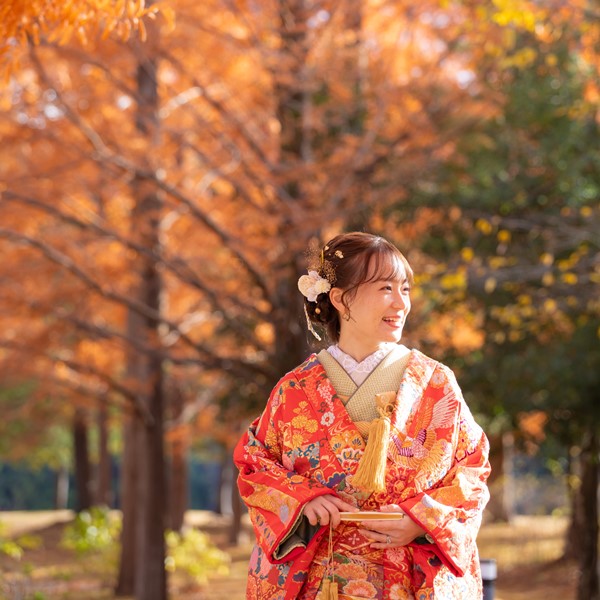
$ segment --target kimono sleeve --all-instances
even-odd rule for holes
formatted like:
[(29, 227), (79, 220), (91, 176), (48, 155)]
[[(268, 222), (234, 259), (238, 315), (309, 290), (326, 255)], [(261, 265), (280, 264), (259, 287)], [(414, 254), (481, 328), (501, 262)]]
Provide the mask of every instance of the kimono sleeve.
[[(238, 485), (241, 496), (247, 507), (259, 544), (271, 563), (288, 562), (306, 550), (306, 545), (299, 546), (282, 556), (280, 545), (298, 525), (302, 516), (302, 509), (307, 502), (321, 495), (333, 493), (328, 487), (284, 467), (282, 463), (283, 446), (279, 424), (290, 418), (290, 407), (305, 397), (294, 377), (289, 375), (282, 379), (273, 391), (262, 415), (253, 422), (234, 450), (234, 461), (239, 470)], [(322, 527), (310, 542), (311, 547), (320, 539), (326, 528)]]
[(452, 466), (439, 483), (400, 504), (404, 510), (410, 514), (411, 518), (422, 526), (435, 542), (429, 547), (455, 574), (462, 576), (470, 569), (476, 550), (476, 538), (480, 527), (483, 510), (489, 499), (489, 493), (486, 482), (490, 472), (488, 440), (483, 431), (474, 420), (463, 398), (453, 374), (448, 369), (448, 379), (459, 402), (455, 425)]

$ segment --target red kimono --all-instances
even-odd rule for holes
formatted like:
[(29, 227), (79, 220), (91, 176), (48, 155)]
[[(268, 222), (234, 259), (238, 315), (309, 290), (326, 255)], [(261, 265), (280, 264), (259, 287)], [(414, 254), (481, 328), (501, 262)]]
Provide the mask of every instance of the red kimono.
[[(487, 438), (471, 415), (451, 370), (413, 349), (398, 389), (396, 408), (392, 417), (387, 459), (385, 492), (367, 494), (351, 484), (366, 444), (315, 354), (310, 356), (303, 364), (284, 376), (274, 388), (263, 414), (253, 423), (236, 448), (233, 457), (240, 471), (238, 484), (256, 532), (257, 543), (250, 559), (247, 600), (319, 600), (328, 561), (332, 560), (340, 600), (364, 598), (383, 600), (479, 600), (482, 594), (476, 538), (484, 508), (489, 496), (485, 483), (489, 473)], [(342, 522), (334, 532), (332, 556), (328, 547), (328, 527), (311, 528), (302, 514), (303, 506), (315, 497), (332, 492), (362, 511), (376, 511), (383, 505), (396, 504), (428, 533), (428, 539), (419, 538), (407, 546), (381, 550), (370, 547), (370, 541), (358, 532), (358, 523)], [(292, 535), (301, 525), (304, 529), (304, 538)]]

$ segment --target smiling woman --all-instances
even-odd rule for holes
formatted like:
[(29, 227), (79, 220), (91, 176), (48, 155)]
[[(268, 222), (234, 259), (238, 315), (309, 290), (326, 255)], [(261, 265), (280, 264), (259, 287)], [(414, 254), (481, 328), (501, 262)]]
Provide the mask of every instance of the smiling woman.
[(452, 372), (442, 364), (401, 344), (403, 328), (411, 307), (409, 290), (414, 276), (409, 264), (396, 247), (379, 236), (355, 232), (334, 237), (314, 257), (307, 274), (300, 277), (299, 288), (304, 297), (308, 329), (318, 337), (315, 327), (324, 328), (332, 344), (283, 377), (273, 391), (262, 416), (253, 423), (236, 448), (234, 458), (240, 470), (239, 489), (249, 509), (258, 542), (251, 557), (247, 591), (247, 600), (287, 599), (316, 600), (371, 598), (391, 599), (482, 598), (482, 584), (475, 541), (488, 495), (486, 484), (489, 470), (487, 438), (470, 414)]
[[(369, 355), (384, 341), (398, 342), (401, 337), (404, 320), (410, 309), (409, 291), (413, 280), (413, 272), (406, 259), (396, 247), (383, 238), (359, 232), (354, 232), (335, 237), (314, 257), (311, 269), (329, 284), (329, 288), (312, 299), (305, 294), (305, 309), (310, 322), (325, 327), (329, 338), (338, 343), (342, 332), (342, 320), (351, 327), (344, 327), (344, 333), (348, 338), (346, 344), (340, 344), (350, 355), (350, 344), (357, 345), (355, 353)], [(363, 339), (360, 332), (354, 330), (352, 326), (369, 327), (374, 319), (387, 318), (389, 323), (399, 327), (394, 336), (378, 341), (380, 323)], [(391, 312), (380, 314), (369, 309), (369, 302), (376, 302), (381, 308)], [(398, 305), (398, 298), (393, 297), (400, 289), (402, 297)], [(370, 322), (362, 321), (365, 315)]]

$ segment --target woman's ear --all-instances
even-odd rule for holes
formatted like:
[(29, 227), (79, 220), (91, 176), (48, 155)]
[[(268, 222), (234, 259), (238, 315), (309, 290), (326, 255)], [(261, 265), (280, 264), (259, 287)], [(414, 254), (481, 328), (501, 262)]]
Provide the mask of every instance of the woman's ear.
[(333, 287), (330, 291), (329, 296), (332, 304), (340, 314), (344, 314), (347, 310), (346, 306), (343, 304), (342, 300), (343, 292), (344, 292), (341, 288)]

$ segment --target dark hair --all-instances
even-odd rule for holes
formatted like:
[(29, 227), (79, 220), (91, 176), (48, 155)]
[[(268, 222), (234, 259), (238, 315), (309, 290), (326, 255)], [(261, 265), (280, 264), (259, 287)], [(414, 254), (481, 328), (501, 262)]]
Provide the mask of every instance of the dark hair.
[[(391, 243), (382, 237), (362, 232), (352, 232), (338, 235), (326, 243), (319, 258), (320, 265), (313, 265), (318, 269), (319, 275), (329, 280), (332, 286), (343, 289), (342, 301), (346, 308), (355, 296), (359, 286), (372, 281), (383, 280), (397, 280), (403, 274), (411, 285), (413, 281), (413, 271), (403, 254)], [(330, 301), (329, 293), (321, 293), (315, 302), (309, 302), (305, 297), (304, 301), (307, 313), (311, 321), (326, 328), (329, 339), (338, 343), (340, 332), (340, 314)], [(391, 261), (391, 271), (385, 271)], [(372, 262), (374, 266), (371, 273), (369, 272)]]

